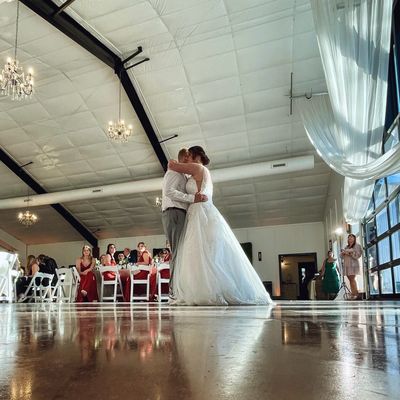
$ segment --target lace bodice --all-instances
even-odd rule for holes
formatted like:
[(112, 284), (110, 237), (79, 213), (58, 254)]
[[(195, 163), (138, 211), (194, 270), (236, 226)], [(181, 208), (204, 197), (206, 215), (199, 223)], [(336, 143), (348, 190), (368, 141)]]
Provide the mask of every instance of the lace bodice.
[[(212, 181), (210, 173), (208, 169), (204, 167), (203, 170), (203, 179), (201, 188), (200, 192), (203, 194), (207, 195), (208, 199), (208, 202), (212, 203), (213, 187)], [(198, 193), (198, 189), (197, 184), (194, 178), (190, 177), (187, 182), (186, 185), (186, 189), (187, 193), (192, 194)]]

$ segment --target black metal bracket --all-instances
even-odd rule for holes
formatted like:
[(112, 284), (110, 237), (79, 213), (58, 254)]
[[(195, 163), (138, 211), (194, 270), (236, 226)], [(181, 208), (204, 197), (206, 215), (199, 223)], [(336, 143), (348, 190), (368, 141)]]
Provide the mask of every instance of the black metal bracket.
[(64, 3), (55, 11), (54, 16), (56, 16), (62, 12), (75, 1), (77, 0), (66, 0), (65, 3)]
[(166, 142), (175, 138), (178, 137), (178, 134), (176, 134), (172, 135), (173, 136), (167, 138), (160, 141), (159, 142), (160, 144)]

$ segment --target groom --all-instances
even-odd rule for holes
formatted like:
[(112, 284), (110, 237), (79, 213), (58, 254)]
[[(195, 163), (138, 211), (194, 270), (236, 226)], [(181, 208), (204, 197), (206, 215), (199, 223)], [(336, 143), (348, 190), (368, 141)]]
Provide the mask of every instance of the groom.
[[(162, 220), (164, 231), (171, 247), (170, 272), (170, 297), (173, 299), (172, 286), (174, 271), (174, 265), (177, 253), (177, 247), (184, 226), (186, 215), (186, 210), (191, 203), (204, 202), (208, 200), (206, 196), (200, 193), (194, 195), (186, 193), (186, 185), (187, 179), (185, 175), (168, 169), (164, 177), (162, 188)], [(179, 151), (177, 160), (181, 163), (185, 163), (190, 161), (190, 152), (185, 148)]]

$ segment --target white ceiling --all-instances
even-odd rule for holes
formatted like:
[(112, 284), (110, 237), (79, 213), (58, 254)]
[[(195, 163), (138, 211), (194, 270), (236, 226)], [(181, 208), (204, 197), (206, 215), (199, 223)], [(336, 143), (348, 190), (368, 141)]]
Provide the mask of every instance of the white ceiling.
[[(289, 115), (290, 72), (294, 71), (294, 90), (299, 93), (326, 89), (308, 0), (145, 0), (76, 0), (66, 11), (124, 59), (141, 44), (144, 51), (138, 58), (150, 57), (150, 61), (130, 70), (130, 76), (143, 101), (155, 129), (161, 139), (178, 132), (179, 137), (167, 143), (164, 148), (167, 155), (174, 157), (180, 148), (197, 144), (205, 147), (212, 161), (211, 168), (216, 168), (315, 153), (307, 138), (296, 109)], [(31, 100), (16, 102), (0, 97), (0, 145), (20, 164), (34, 161), (26, 169), (48, 192), (162, 176), (163, 171), (132, 107), (124, 93), (123, 118), (134, 125), (135, 136), (128, 144), (113, 144), (108, 141), (104, 132), (107, 122), (117, 116), (118, 81), (112, 70), (21, 4), (19, 59), (25, 68), (34, 67), (36, 92)], [(322, 220), (331, 171), (317, 156), (315, 169), (309, 171), (216, 185), (215, 202), (233, 227), (243, 227)], [(156, 193), (64, 204), (71, 213), (100, 238), (161, 233), (160, 213), (152, 204)], [(27, 242), (76, 240), (67, 222), (57, 221), (60, 233), (54, 240), (46, 231), (55, 218), (49, 206), (44, 223), (32, 239), (31, 231), (18, 229), (12, 219), (1, 219), (0, 228)], [(0, 61), (11, 55), (14, 38), (15, 1), (0, 4)], [(8, 183), (0, 188), (0, 198), (25, 195), (27, 188), (7, 168), (0, 166), (0, 178)]]

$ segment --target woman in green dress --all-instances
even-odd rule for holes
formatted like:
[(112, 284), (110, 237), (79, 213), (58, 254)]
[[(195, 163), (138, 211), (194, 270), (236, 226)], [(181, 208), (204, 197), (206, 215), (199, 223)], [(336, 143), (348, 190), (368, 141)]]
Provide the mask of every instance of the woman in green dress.
[(321, 275), (323, 278), (322, 289), (327, 295), (329, 299), (333, 299), (337, 294), (339, 290), (339, 272), (336, 264), (336, 260), (333, 256), (333, 251), (328, 251), (327, 257), (324, 261), (321, 271)]

